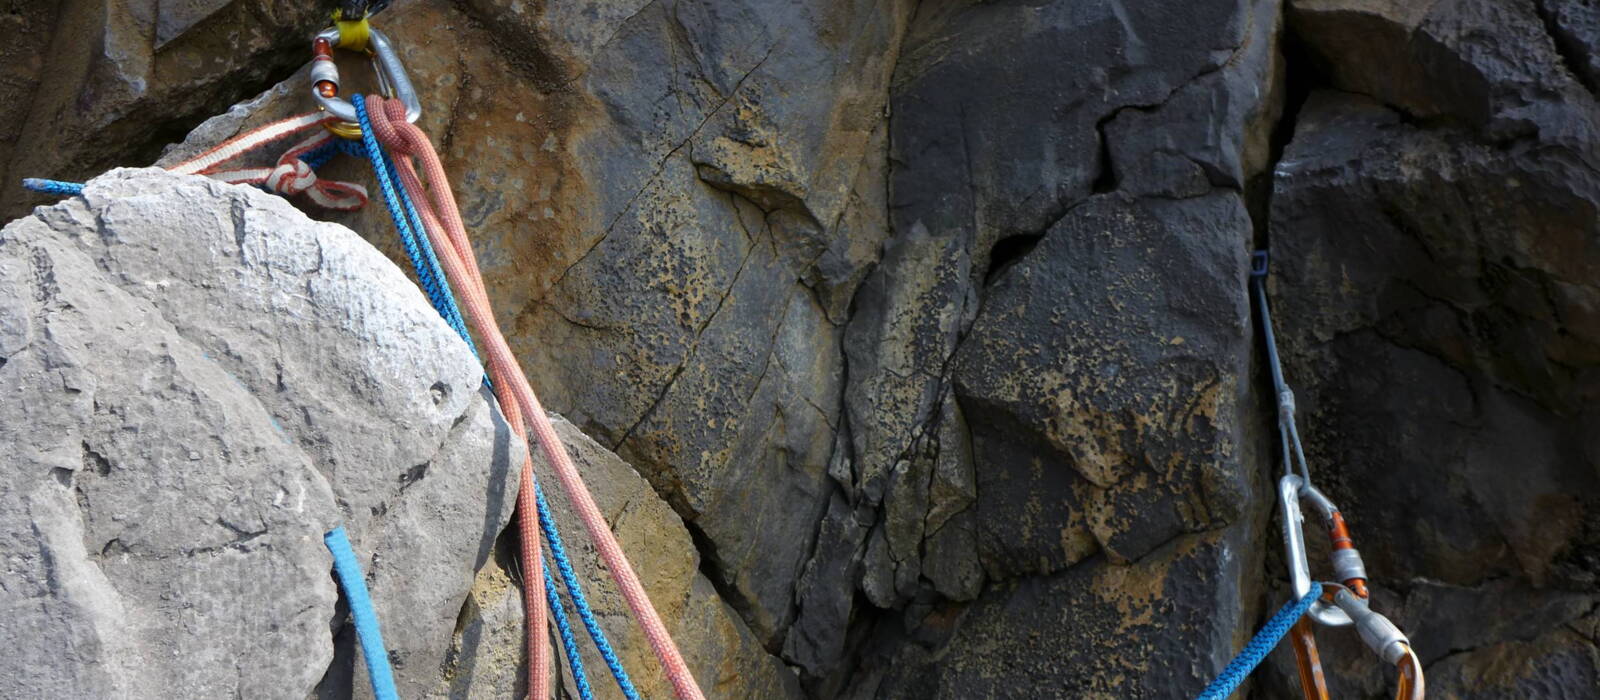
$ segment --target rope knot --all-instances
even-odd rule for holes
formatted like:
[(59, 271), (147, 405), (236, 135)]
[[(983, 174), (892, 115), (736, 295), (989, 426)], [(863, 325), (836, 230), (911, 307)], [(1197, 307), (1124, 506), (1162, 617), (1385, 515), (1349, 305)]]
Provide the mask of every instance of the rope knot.
[(292, 196), (302, 193), (317, 183), (317, 176), (308, 164), (296, 157), (292, 158), (285, 156), (269, 174), (263, 183), (270, 189), (281, 194)]

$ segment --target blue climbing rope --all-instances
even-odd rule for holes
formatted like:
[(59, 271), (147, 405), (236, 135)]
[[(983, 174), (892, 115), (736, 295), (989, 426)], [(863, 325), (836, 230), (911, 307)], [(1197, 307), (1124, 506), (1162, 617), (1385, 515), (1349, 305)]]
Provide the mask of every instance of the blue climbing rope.
[(343, 528), (339, 526), (325, 534), (325, 545), (333, 556), (335, 571), (348, 603), (367, 669), (374, 696), (378, 700), (398, 700), (399, 696), (396, 689), (387, 651), (382, 640), (378, 622), (362, 571)]
[(559, 595), (555, 582), (548, 566), (543, 569), (545, 593), (548, 605), (552, 613), (552, 618), (556, 623), (566, 657), (575, 679), (578, 694), (581, 700), (593, 700), (593, 693), (586, 675), (577, 642)]
[(351, 97), (360, 123), (365, 154), (372, 164), (374, 174), (410, 262), (427, 297), (435, 308), (464, 340), (476, 355), (477, 351), (431, 246), (428, 241), (419, 216), (404, 189), (394, 186), (398, 178), (392, 162), (379, 145), (373, 133), (363, 96), (358, 94)]
[(1226, 700), (1233, 692), (1280, 641), (1321, 595), (1322, 587), (1318, 585), (1299, 601), (1292, 601), (1279, 610), (1224, 669), (1214, 681), (1198, 696), (1196, 700)]
[[(452, 293), (418, 215), (405, 189), (393, 186), (398, 177), (391, 159), (379, 146), (374, 136), (362, 95), (355, 95), (352, 99), (362, 131), (363, 156), (373, 163), (380, 188), (419, 282), (427, 293), (431, 303), (469, 345), (473, 346)], [(549, 545), (553, 560), (576, 610), (597, 650), (628, 700), (639, 700), (639, 696), (586, 599), (565, 549), (547, 502), (536, 484), (535, 491), (541, 529)], [(573, 633), (553, 577), (546, 568), (545, 575), (546, 597), (581, 695), (586, 699), (589, 686)], [(308, 155), (307, 163), (315, 168), (333, 155), (330, 151), (325, 157), (319, 149)]]
[(319, 170), (335, 156), (341, 153), (360, 158), (366, 158), (365, 145), (346, 139), (332, 139), (322, 145), (305, 154), (300, 158), (314, 171)]
[(77, 183), (38, 178), (23, 178), (22, 186), (31, 191), (62, 196), (73, 196), (81, 194), (85, 186), (81, 183)]
[[(478, 351), (460, 312), (433, 248), (426, 235), (421, 218), (409, 196), (402, 187), (400, 193), (400, 200), (410, 222), (414, 238), (413, 244), (419, 251), (437, 294), (442, 300), (444, 308), (440, 312), (448, 323), (462, 338), (474, 355), (478, 357)], [(398, 174), (392, 161), (387, 153), (382, 153), (383, 165), (391, 182), (399, 181)]]
[(566, 552), (553, 515), (541, 489), (535, 484), (535, 494), (540, 526), (570, 597), (596, 648), (603, 658), (621, 690), (628, 700), (639, 700), (639, 696), (629, 676), (596, 619), (586, 599)]

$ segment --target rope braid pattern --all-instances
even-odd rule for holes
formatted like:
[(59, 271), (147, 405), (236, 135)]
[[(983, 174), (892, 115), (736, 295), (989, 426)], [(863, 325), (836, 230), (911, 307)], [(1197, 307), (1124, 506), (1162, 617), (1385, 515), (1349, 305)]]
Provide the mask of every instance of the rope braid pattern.
[(84, 185), (80, 183), (62, 181), (40, 178), (23, 178), (22, 186), (31, 191), (60, 196), (75, 196), (82, 193)]
[(1319, 584), (1300, 600), (1291, 602), (1282, 607), (1223, 670), (1215, 680), (1198, 696), (1196, 700), (1226, 700), (1271, 651), (1321, 595), (1323, 589)]
[(564, 608), (555, 582), (547, 566), (544, 570), (543, 580), (546, 600), (563, 646), (564, 652), (573, 675), (580, 700), (593, 700), (593, 692), (584, 669), (577, 642)]
[(377, 616), (358, 560), (343, 527), (337, 527), (325, 534), (324, 541), (333, 559), (336, 575), (344, 591), (367, 670), (374, 697), (378, 700), (399, 700), (387, 650), (382, 640)]
[(540, 526), (573, 604), (591, 639), (612, 673), (627, 700), (641, 700), (620, 660), (597, 621), (573, 570), (543, 491), (536, 486), (535, 494)]
[[(643, 630), (680, 700), (703, 700), (704, 697), (606, 521), (593, 500), (498, 327), (445, 172), (436, 152), (422, 131), (405, 120), (403, 103), (370, 95), (368, 103), (382, 107), (367, 111), (378, 140), (400, 156), (395, 162), (404, 189), (429, 195), (418, 203), (418, 210), (452, 287), (462, 293), (467, 317), (485, 344), (486, 359), (504, 415), (521, 436), (530, 427), (633, 614)], [(518, 502), (524, 566), (530, 568), (529, 579), (542, 576), (531, 458), (525, 455)], [(542, 700), (548, 690), (548, 650), (538, 637), (545, 624), (542, 606), (529, 605), (529, 690)], [(410, 158), (418, 159), (432, 189), (425, 189)], [(525, 598), (532, 588), (524, 586)]]
[(466, 327), (449, 286), (443, 283), (438, 261), (431, 246), (423, 239), (422, 222), (410, 198), (402, 191), (397, 195), (394, 184), (398, 179), (392, 160), (382, 150), (372, 132), (363, 102), (358, 97), (355, 106), (362, 125), (363, 156), (370, 160), (382, 195), (401, 239), (402, 245), (425, 294), (434, 307), (465, 342), (476, 356), (478, 351)]
[[(426, 290), (438, 289), (444, 292), (437, 296), (429, 291), (429, 297), (436, 309), (477, 353), (448, 284), (444, 281), (431, 245), (426, 239), (415, 241), (407, 234), (423, 230), (420, 217), (405, 190), (398, 190), (398, 203), (395, 188), (379, 188), (405, 244), (411, 263), (421, 286)], [(627, 673), (596, 620), (573, 570), (554, 519), (543, 494), (535, 481), (535, 496), (540, 519), (540, 527), (548, 543), (556, 568), (560, 571), (570, 597), (592, 640), (628, 700), (638, 700), (638, 695)], [(556, 582), (547, 572), (544, 578), (546, 596), (580, 694), (584, 698), (590, 697), (589, 684), (569, 621), (562, 606)], [(362, 143), (340, 139), (305, 158), (314, 169), (320, 167), (339, 151), (369, 159), (374, 152), (383, 156), (388, 182), (399, 180), (392, 163), (373, 138), (364, 138)], [(358, 94), (354, 103), (365, 137), (372, 131), (363, 100)], [(418, 247), (422, 255), (415, 254), (410, 246)], [(397, 213), (403, 209), (407, 215), (404, 219)]]
[[(424, 199), (416, 210), (435, 249), (444, 252), (441, 261), (452, 286), (465, 294), (467, 314), (473, 324), (490, 343), (487, 365), (501, 411), (513, 431), (523, 443), (517, 507), (519, 524), (520, 557), (523, 567), (522, 597), (528, 621), (524, 639), (528, 652), (528, 685), (530, 698), (541, 700), (549, 696), (550, 651), (542, 636), (547, 623), (545, 606), (537, 591), (537, 582), (544, 579), (538, 527), (533, 523), (534, 515), (532, 465), (522, 408), (508, 388), (513, 380), (505, 358), (496, 350), (509, 353), (494, 321), (478, 298), (482, 293), (482, 282), (476, 275), (468, 276), (458, 253), (451, 248), (455, 242), (440, 240), (436, 234), (439, 224), (428, 201)], [(368, 111), (361, 95), (354, 95), (352, 101), (358, 111), (371, 124), (363, 123), (363, 131), (380, 133), (378, 123), (386, 124), (382, 110)], [(398, 168), (404, 191), (423, 192), (408, 159), (400, 158)], [(374, 168), (384, 190), (394, 189), (384, 168)], [(383, 139), (390, 148), (399, 151), (389, 139)], [(373, 98), (373, 102), (382, 106), (382, 98)]]

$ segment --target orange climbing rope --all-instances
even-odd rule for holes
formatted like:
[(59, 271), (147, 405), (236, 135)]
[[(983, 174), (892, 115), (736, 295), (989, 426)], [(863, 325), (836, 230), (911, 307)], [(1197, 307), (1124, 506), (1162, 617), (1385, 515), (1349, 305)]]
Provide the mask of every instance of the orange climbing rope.
[[(374, 96), (367, 98), (368, 112), (378, 139), (393, 152), (403, 187), (412, 193), (425, 228), (452, 287), (460, 294), (466, 314), (484, 344), (485, 356), (499, 404), (513, 428), (525, 440), (530, 427), (633, 614), (643, 630), (680, 700), (704, 700), (701, 692), (675, 644), (571, 460), (498, 327), (444, 168), (425, 133), (406, 120), (406, 106), (400, 101)], [(536, 585), (542, 576), (537, 515), (534, 504), (532, 462), (525, 452), (518, 505), (524, 571), (524, 597), (529, 616), (528, 636), (530, 696), (541, 700), (548, 695), (549, 657), (543, 636), (544, 616)], [(416, 168), (419, 164), (429, 186), (425, 188)]]

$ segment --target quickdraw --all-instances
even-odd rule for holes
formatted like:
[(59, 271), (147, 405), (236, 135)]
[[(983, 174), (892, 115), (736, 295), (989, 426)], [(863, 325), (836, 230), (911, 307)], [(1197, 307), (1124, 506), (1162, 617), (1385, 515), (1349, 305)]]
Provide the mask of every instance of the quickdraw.
[[(1291, 633), (1303, 694), (1308, 699), (1325, 700), (1329, 698), (1311, 623), (1327, 627), (1355, 626), (1361, 639), (1377, 656), (1398, 668), (1397, 699), (1422, 699), (1425, 686), (1422, 668), (1405, 634), (1384, 616), (1369, 609), (1366, 569), (1343, 516), (1336, 504), (1314, 485), (1295, 418), (1295, 396), (1285, 381), (1275, 338), (1265, 284), (1268, 271), (1268, 254), (1260, 250), (1252, 256), (1251, 287), (1259, 312), (1278, 407), (1278, 424), (1284, 472), (1277, 484), (1286, 560), (1293, 592), (1297, 599), (1319, 592)], [(1338, 583), (1318, 583), (1312, 578), (1306, 549), (1301, 501), (1309, 503), (1319, 516), (1330, 541), (1330, 564)]]

